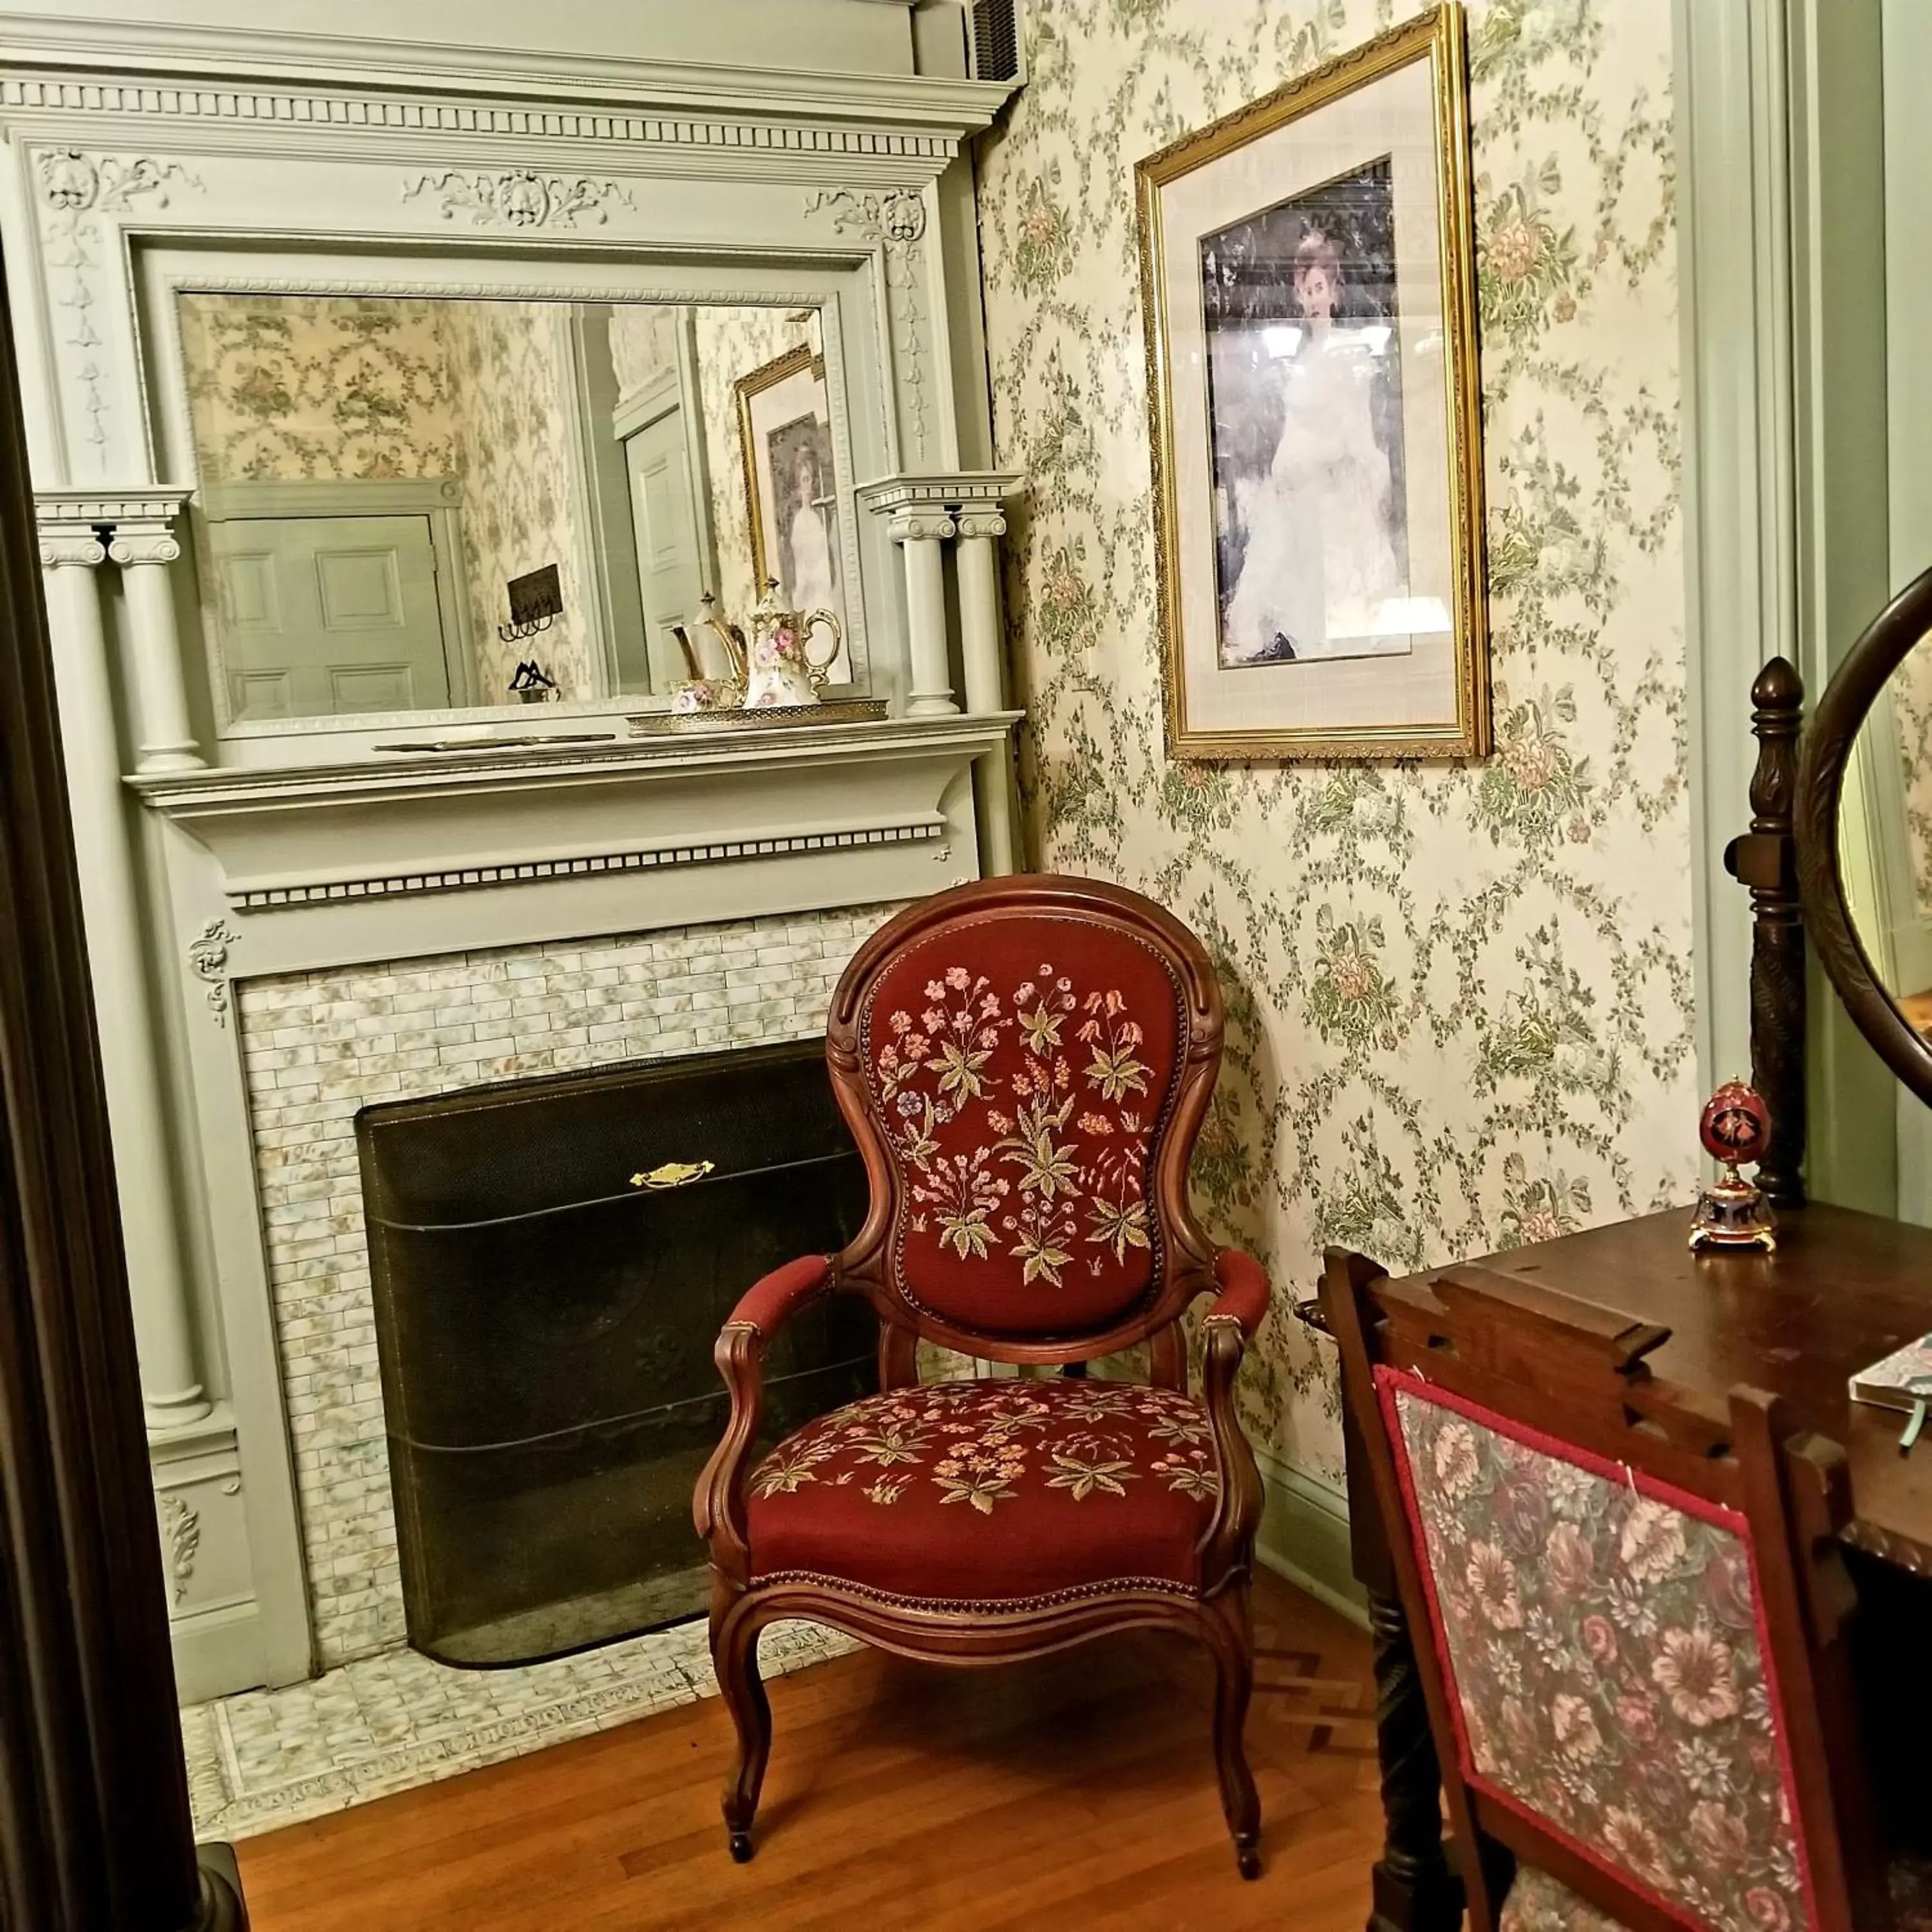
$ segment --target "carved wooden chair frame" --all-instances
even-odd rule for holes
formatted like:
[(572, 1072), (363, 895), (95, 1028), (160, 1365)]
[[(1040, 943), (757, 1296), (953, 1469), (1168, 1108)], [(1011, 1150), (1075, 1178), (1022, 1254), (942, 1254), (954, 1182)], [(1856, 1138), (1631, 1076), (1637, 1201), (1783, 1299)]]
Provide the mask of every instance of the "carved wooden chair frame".
[[(838, 1100), (865, 1160), (872, 1191), (867, 1222), (842, 1253), (796, 1261), (766, 1276), (746, 1294), (719, 1334), (715, 1357), (732, 1397), (729, 1427), (697, 1485), (694, 1518), (712, 1563), (711, 1646), (719, 1684), (737, 1729), (737, 1756), (722, 1805), (732, 1856), (745, 1860), (770, 1743), (771, 1716), (755, 1658), (758, 1632), (774, 1620), (807, 1617), (910, 1658), (960, 1666), (1018, 1660), (1139, 1626), (1175, 1629), (1208, 1645), (1216, 1667), (1213, 1742), (1223, 1806), (1244, 1876), (1258, 1874), (1259, 1803), (1241, 1739), (1253, 1678), (1249, 1598), (1252, 1540), (1263, 1499), (1256, 1462), (1236, 1417), (1233, 1388), (1242, 1354), (1267, 1314), (1269, 1284), (1258, 1264), (1239, 1251), (1216, 1249), (1193, 1216), (1186, 1188), (1190, 1158), (1217, 1076), (1223, 1032), (1221, 999), (1211, 962), (1197, 939), (1163, 910), (1138, 895), (1099, 881), (1050, 875), (1021, 875), (970, 884), (918, 902), (884, 926), (854, 957), (833, 997), (828, 1023), (828, 1062)], [(1069, 1366), (1147, 1343), (1150, 1383), (1185, 1393), (1188, 1348), (1180, 1317), (1203, 1293), (1217, 1297), (1204, 1319), (1202, 1390), (1219, 1479), (1217, 1502), (1198, 1547), (1201, 1586), (1197, 1598), (1133, 1588), (1019, 1607), (905, 1606), (828, 1580), (754, 1580), (748, 1543), (746, 1486), (764, 1407), (760, 1361), (770, 1338), (785, 1319), (825, 1294), (860, 1294), (879, 1316), (878, 1372), (882, 1391), (914, 1385), (921, 1340), (999, 1363)], [(1099, 924), (1126, 933), (1161, 957), (1184, 994), (1185, 1022), (1172, 1113), (1156, 1150), (1149, 1198), (1160, 1226), (1162, 1267), (1139, 1306), (1102, 1329), (1026, 1342), (954, 1325), (910, 1304), (893, 1284), (890, 1247), (902, 1204), (900, 1174), (877, 1124), (862, 1065), (860, 1025), (868, 989), (896, 954), (940, 928), (1027, 912)]]
[(1372, 1377), (1378, 1365), (1412, 1372), (1454, 1397), (1743, 1516), (1750, 1525), (1766, 1642), (1788, 1730), (1798, 1828), (1804, 1840), (1816, 1912), (1811, 1932), (1847, 1932), (1888, 1923), (1874, 1816), (1859, 1766), (1846, 1632), (1856, 1598), (1836, 1539), (1850, 1508), (1843, 1450), (1817, 1436), (1793, 1436), (1778, 1402), (1760, 1390), (1734, 1389), (1726, 1404), (1655, 1378), (1643, 1359), (1669, 1338), (1670, 1330), (1472, 1264), (1442, 1270), (1426, 1286), (1393, 1283), (1372, 1261), (1330, 1249), (1322, 1295), (1382, 1512), (1426, 1703), (1474, 1932), (1495, 1932), (1516, 1859), (1537, 1868), (1633, 1932), (1683, 1932), (1684, 1922), (1544, 1828), (1528, 1811), (1503, 1804), (1462, 1776), (1451, 1690), (1436, 1648), (1428, 1590), (1408, 1525), (1394, 1449)]

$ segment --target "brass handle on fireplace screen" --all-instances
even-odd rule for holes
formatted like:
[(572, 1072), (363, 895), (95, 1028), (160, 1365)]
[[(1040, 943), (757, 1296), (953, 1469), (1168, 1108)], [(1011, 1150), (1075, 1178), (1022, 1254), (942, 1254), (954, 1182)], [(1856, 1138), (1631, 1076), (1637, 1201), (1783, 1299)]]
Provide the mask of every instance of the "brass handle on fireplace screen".
[(631, 1178), (631, 1185), (654, 1191), (662, 1191), (680, 1186), (709, 1175), (714, 1171), (715, 1163), (709, 1160), (694, 1162), (668, 1162), (650, 1172), (634, 1174)]

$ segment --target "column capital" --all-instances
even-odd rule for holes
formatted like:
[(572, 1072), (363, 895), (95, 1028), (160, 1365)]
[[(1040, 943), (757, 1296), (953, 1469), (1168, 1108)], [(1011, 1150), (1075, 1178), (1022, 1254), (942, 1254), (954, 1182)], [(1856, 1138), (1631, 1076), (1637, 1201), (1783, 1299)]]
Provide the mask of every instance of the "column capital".
[(894, 514), (888, 523), (888, 534), (895, 542), (941, 542), (956, 534), (953, 520), (940, 510), (925, 509)]
[(962, 539), (993, 539), (1006, 535), (1008, 526), (1002, 506), (991, 506), (963, 509), (956, 519), (958, 536)]
[(44, 568), (54, 568), (65, 567), (97, 568), (106, 561), (106, 550), (97, 533), (89, 526), (58, 524), (43, 521), (39, 525), (39, 560)]
[(181, 544), (165, 524), (143, 522), (118, 524), (106, 550), (109, 559), (118, 566), (166, 565), (178, 560), (182, 554)]

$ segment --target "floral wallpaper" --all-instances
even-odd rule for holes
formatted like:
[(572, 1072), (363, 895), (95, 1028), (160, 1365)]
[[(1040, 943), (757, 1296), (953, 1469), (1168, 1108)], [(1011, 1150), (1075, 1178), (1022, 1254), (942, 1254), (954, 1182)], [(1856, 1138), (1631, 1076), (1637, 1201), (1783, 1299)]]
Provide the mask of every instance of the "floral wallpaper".
[(572, 394), (565, 338), (569, 310), (562, 304), (190, 294), (180, 298), (182, 344), (198, 474), (201, 481), (458, 478), (463, 483), (464, 572), (478, 656), (478, 702), (502, 704), (520, 649), (499, 643), (495, 627), (507, 620), (506, 579), (552, 560), (560, 564), (565, 610), (532, 647), (566, 698), (596, 696), (584, 626), (584, 593), (563, 410)]
[(680, 306), (656, 303), (622, 303), (612, 305), (609, 324), (609, 340), (614, 374), (620, 399), (627, 399), (646, 389), (676, 364), (676, 328), (685, 310)]
[[(532, 657), (556, 683), (560, 699), (590, 700), (599, 694), (586, 621), (590, 588), (585, 578), (568, 415), (576, 406), (567, 338), (571, 310), (563, 304), (466, 302), (446, 304), (443, 333), (454, 386), (461, 402), (456, 437), (458, 472), (464, 482), (464, 549), (479, 668), (479, 701), (509, 703), (508, 683), (519, 660)], [(521, 643), (503, 644), (496, 627), (508, 620), (506, 581), (553, 562), (559, 566), (563, 609), (549, 629)]]
[(979, 152), (981, 236), (998, 460), (1030, 474), (1031, 502), (1012, 518), (1006, 597), (1030, 836), (1036, 863), (1112, 878), (1151, 893), (1188, 920), (1216, 957), (1228, 1007), (1226, 1065), (1194, 1171), (1197, 1201), (1221, 1237), (1248, 1245), (1271, 1269), (1277, 1300), (1242, 1383), (1256, 1439), (1307, 1474), (1340, 1483), (1339, 1404), (1330, 1351), (1294, 1322), (1289, 1304), (1313, 1291), (1324, 1242), (1348, 1243), (1401, 1271), (1688, 1200), (1696, 1173), (1669, 0), (1473, 0), (1469, 9), (1497, 754), (1480, 766), (1216, 767), (1172, 763), (1164, 756), (1132, 169), (1138, 158), (1389, 25), (1391, 0), (1038, 0), (1028, 10), (1029, 85)]
[(442, 303), (416, 300), (247, 297), (185, 292), (179, 298), (179, 321), (199, 477), (202, 482), (436, 478), (454, 473), (455, 402), (441, 334)]
[(1918, 911), (1932, 918), (1932, 649), (1918, 648), (1909, 656), (1890, 682), (1900, 740), (1910, 854)]

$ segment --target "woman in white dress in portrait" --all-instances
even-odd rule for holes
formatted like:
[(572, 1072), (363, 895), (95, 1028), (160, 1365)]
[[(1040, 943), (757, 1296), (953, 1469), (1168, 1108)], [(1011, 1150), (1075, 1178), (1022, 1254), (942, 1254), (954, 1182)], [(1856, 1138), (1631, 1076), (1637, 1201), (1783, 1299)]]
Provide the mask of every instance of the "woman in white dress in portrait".
[(786, 593), (790, 607), (803, 613), (828, 608), (837, 614), (836, 571), (825, 518), (818, 500), (823, 494), (820, 466), (817, 452), (809, 442), (801, 442), (794, 455), (791, 466), (789, 513), (784, 547), (787, 569)]
[(1405, 592), (1391, 533), (1391, 476), (1388, 458), (1375, 434), (1370, 402), (1376, 359), (1364, 331), (1335, 326), (1342, 287), (1340, 254), (1326, 236), (1310, 230), (1295, 250), (1292, 286), (1302, 334), (1292, 355), (1280, 362), (1283, 426), (1268, 470), (1235, 484), (1231, 508), (1246, 534), (1243, 563), (1224, 618), (1221, 660), (1228, 665), (1403, 650), (1406, 638), (1378, 635), (1382, 606)]

